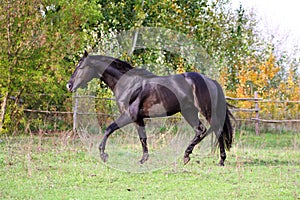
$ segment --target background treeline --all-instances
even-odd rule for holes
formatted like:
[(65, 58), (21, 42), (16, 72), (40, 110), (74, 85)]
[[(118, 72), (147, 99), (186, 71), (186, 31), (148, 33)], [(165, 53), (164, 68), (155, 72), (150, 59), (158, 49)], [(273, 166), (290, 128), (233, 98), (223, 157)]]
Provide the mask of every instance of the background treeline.
[[(273, 41), (266, 41), (257, 30), (257, 20), (254, 13), (243, 9), (242, 5), (237, 9), (232, 9), (229, 0), (218, 0), (214, 1), (206, 0), (177, 1), (171, 0), (150, 1), (62, 0), (3, 0), (0, 6), (0, 89), (1, 117), (0, 126), (1, 132), (12, 133), (20, 131), (35, 129), (34, 124), (39, 124), (41, 116), (37, 115), (35, 119), (26, 116), (22, 109), (57, 111), (71, 111), (72, 107), (71, 94), (67, 93), (65, 86), (72, 72), (77, 61), (84, 49), (105, 53), (105, 43), (108, 37), (124, 31), (142, 27), (160, 27), (174, 30), (195, 39), (205, 50), (217, 67), (218, 79), (223, 86), (228, 96), (237, 97), (253, 97), (254, 91), (258, 91), (259, 97), (271, 99), (300, 101), (299, 58), (296, 51), (278, 53), (278, 48)], [(133, 52), (130, 56), (123, 54), (120, 58), (130, 62), (135, 66), (144, 65), (148, 62), (153, 63), (158, 62), (163, 65), (170, 68), (170, 73), (198, 70), (196, 66), (186, 65), (185, 58), (165, 51), (145, 49)], [(111, 93), (102, 85), (99, 95), (105, 97), (110, 97)], [(292, 108), (291, 118), (299, 113), (299, 104)], [(159, 73), (159, 69), (153, 68), (153, 72)], [(275, 107), (273, 111), (268, 109), (268, 112), (276, 112)], [(246, 106), (244, 102), (237, 106)]]

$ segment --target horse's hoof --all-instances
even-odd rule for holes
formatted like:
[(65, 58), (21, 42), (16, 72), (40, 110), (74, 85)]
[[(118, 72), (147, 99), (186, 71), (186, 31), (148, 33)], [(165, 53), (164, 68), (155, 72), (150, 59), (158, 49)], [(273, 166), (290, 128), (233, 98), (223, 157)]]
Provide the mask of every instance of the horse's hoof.
[(149, 156), (148, 152), (147, 154), (146, 152), (144, 155), (143, 153), (142, 159), (138, 162), (141, 164), (142, 164), (148, 160)]
[(189, 156), (185, 156), (184, 159), (184, 165), (185, 165), (190, 161), (190, 157)]
[(100, 157), (104, 163), (105, 162), (108, 160), (108, 154), (106, 153), (100, 153)]
[(225, 166), (224, 163), (225, 162), (220, 161), (219, 166)]

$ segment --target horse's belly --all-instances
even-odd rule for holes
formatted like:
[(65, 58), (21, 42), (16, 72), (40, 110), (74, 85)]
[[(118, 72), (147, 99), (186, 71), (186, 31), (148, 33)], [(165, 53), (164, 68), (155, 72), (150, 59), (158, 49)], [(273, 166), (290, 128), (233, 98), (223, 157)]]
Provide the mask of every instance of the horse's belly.
[(180, 106), (178, 105), (170, 106), (166, 106), (162, 103), (159, 103), (155, 104), (150, 105), (152, 106), (147, 105), (143, 107), (142, 106), (141, 112), (142, 110), (142, 116), (145, 117), (153, 118), (154, 117), (158, 117), (169, 116), (174, 114), (178, 112), (180, 112)]

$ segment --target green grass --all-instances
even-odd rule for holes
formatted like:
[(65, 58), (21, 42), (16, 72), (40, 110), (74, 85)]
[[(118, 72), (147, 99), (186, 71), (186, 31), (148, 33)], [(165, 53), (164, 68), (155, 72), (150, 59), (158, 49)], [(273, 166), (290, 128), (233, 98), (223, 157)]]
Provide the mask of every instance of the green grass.
[(256, 136), (250, 132), (242, 131), (236, 135), (234, 146), (228, 154), (225, 168), (216, 165), (219, 159), (218, 155), (200, 156), (201, 152), (196, 149), (189, 164), (183, 167), (181, 156), (176, 162), (158, 171), (142, 173), (133, 173), (123, 172), (107, 167), (88, 153), (84, 145), (79, 141), (57, 136), (46, 137), (26, 136), (10, 138), (4, 137), (0, 143), (0, 199), (173, 199), (285, 199), (300, 199), (300, 134), (271, 134), (265, 133), (260, 136)]

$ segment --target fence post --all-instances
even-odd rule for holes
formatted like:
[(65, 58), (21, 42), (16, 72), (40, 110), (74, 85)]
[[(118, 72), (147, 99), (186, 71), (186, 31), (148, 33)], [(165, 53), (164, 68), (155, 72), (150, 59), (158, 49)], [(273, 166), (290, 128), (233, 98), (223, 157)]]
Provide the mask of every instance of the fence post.
[(78, 98), (77, 91), (74, 96), (75, 102), (74, 101), (73, 114), (73, 133), (76, 133), (77, 119), (78, 104)]
[(258, 98), (258, 94), (256, 90), (254, 93), (255, 103), (255, 115), (256, 113), (255, 119), (256, 117), (255, 124), (255, 129), (256, 135), (257, 135), (261, 134), (259, 132), (259, 119), (258, 121), (259, 117), (259, 105), (258, 100), (259, 102)]

